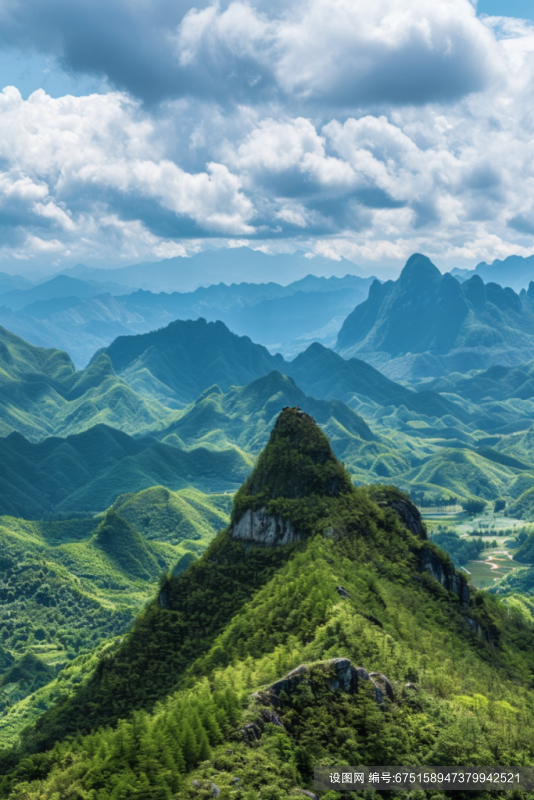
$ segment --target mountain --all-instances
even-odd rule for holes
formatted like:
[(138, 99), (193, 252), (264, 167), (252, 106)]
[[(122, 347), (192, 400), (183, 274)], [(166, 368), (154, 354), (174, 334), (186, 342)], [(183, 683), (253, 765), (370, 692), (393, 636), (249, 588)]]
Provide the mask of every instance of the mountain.
[(147, 541), (167, 542), (173, 545), (185, 546), (195, 552), (200, 552), (219, 530), (227, 525), (232, 503), (231, 494), (206, 494), (194, 489), (185, 489), (174, 492), (162, 486), (154, 486), (140, 492), (125, 494), (118, 497), (112, 507), (121, 517), (135, 526)]
[(77, 678), (77, 669), (70, 669), (74, 662), (86, 670), (92, 662), (93, 651), (105, 641), (125, 633), (155, 590), (155, 579), (160, 572), (196, 558), (204, 551), (219, 530), (228, 524), (232, 498), (226, 495), (205, 495), (195, 490), (172, 492), (160, 486), (118, 498), (113, 508), (100, 518), (46, 522), (0, 517), (0, 626), (4, 632), (0, 649), (0, 741), (15, 741), (19, 731), (53, 705), (57, 691), (56, 676), (62, 690)]
[(235, 488), (250, 471), (252, 459), (237, 449), (215, 451), (200, 447), (187, 452), (149, 438), (137, 439), (100, 423), (82, 433), (62, 438), (50, 437), (39, 443), (32, 443), (16, 432), (0, 440), (0, 513), (35, 520), (51, 514), (89, 514), (102, 511), (112, 505), (118, 496), (163, 484), (172, 490), (194, 487), (209, 491), (223, 491)]
[(418, 379), (446, 375), (452, 372), (466, 372), (495, 365), (514, 366), (528, 361), (534, 357), (534, 314), (523, 306), (518, 295), (510, 288), (504, 289), (494, 283), (484, 284), (478, 274), (461, 284), (449, 274), (442, 275), (427, 257), (417, 254), (409, 259), (398, 280), (372, 284), (368, 299), (357, 307), (346, 319), (339, 333), (336, 349), (343, 357), (358, 356), (383, 370), (389, 377)]
[(37, 346), (67, 349), (77, 367), (84, 368), (97, 349), (108, 346), (117, 336), (148, 332), (167, 325), (175, 319), (196, 319), (201, 316), (210, 321), (222, 320), (236, 333), (249, 335), (256, 341), (290, 355), (303, 349), (308, 341), (317, 340), (332, 345), (343, 321), (354, 305), (365, 300), (372, 280), (350, 275), (326, 278), (308, 275), (303, 279), (284, 286), (275, 283), (214, 285), (188, 293), (156, 294), (142, 289), (120, 297), (95, 281), (85, 284), (77, 279), (61, 276), (48, 283), (50, 287), (67, 280), (67, 292), (75, 292), (75, 284), (101, 288), (101, 293), (79, 291), (78, 296), (63, 296), (60, 291), (49, 299), (38, 299), (15, 312), (0, 302), (0, 323)]
[(86, 281), (64, 275), (59, 275), (43, 283), (24, 289), (15, 289), (0, 295), (0, 304), (15, 312), (35, 305), (60, 299), (67, 299), (71, 302), (73, 298), (83, 299), (96, 296), (108, 292), (114, 294), (124, 294), (127, 290), (125, 286), (111, 283), (101, 283), (94, 281)]
[(534, 280), (534, 256), (525, 257), (513, 255), (503, 260), (496, 259), (490, 264), (483, 262), (479, 263), (474, 270), (466, 270), (454, 269), (451, 274), (463, 280), (468, 280), (474, 275), (479, 275), (485, 283), (493, 282), (503, 287), (511, 287), (517, 294), (528, 287), (530, 282)]
[(433, 416), (451, 415), (466, 419), (466, 415), (460, 407), (430, 391), (416, 393), (389, 380), (377, 370), (358, 358), (346, 360), (316, 342), (292, 361), (287, 361), (280, 355), (272, 356), (265, 348), (250, 341), (249, 337), (236, 337), (222, 322), (208, 323), (203, 318), (195, 321), (176, 321), (165, 328), (151, 333), (134, 337), (120, 337), (103, 351), (110, 359), (116, 372), (120, 375), (138, 392), (147, 397), (153, 397), (170, 406), (179, 407), (195, 399), (208, 388), (216, 384), (225, 392), (233, 385), (244, 385), (273, 371), (278, 371), (291, 376), (306, 393), (320, 399), (340, 399), (348, 403), (358, 394), (382, 405), (405, 406), (418, 412)]
[(179, 575), (168, 574), (129, 634), (94, 659), (90, 672), (78, 667), (79, 679), (23, 735), (20, 746), (0, 756), (0, 792), (8, 800), (23, 796), (61, 797), (62, 787), (90, 796), (140, 797), (242, 796), (297, 799), (312, 790), (314, 767), (319, 764), (415, 764), (419, 765), (528, 763), (534, 755), (532, 669), (534, 665), (534, 632), (520, 612), (490, 594), (473, 590), (443, 552), (428, 540), (419, 513), (407, 497), (392, 488), (355, 489), (314, 420), (298, 409), (288, 408), (281, 413), (255, 469), (235, 497), (231, 522), (204, 554)]
[(497, 365), (473, 375), (463, 375), (459, 373), (437, 379), (426, 385), (437, 392), (453, 393), (479, 404), (488, 398), (502, 401), (513, 399), (528, 400), (534, 398), (534, 364), (527, 364), (514, 367), (506, 367)]
[(220, 450), (236, 447), (248, 454), (257, 455), (267, 442), (270, 431), (277, 417), (285, 406), (298, 406), (304, 411), (314, 416), (321, 428), (331, 439), (336, 455), (345, 462), (355, 479), (374, 478), (369, 469), (380, 454), (392, 454), (393, 449), (390, 442), (375, 435), (360, 415), (338, 400), (318, 400), (305, 394), (292, 379), (277, 372), (273, 372), (243, 387), (234, 387), (225, 395), (217, 386), (206, 390), (196, 401), (185, 409), (169, 426), (152, 430), (151, 435), (164, 443), (184, 448), (199, 447), (208, 447)]
[(0, 272), (0, 296), (5, 293), (17, 289), (31, 288), (31, 282), (22, 276), (12, 275), (2, 272)]
[(154, 397), (169, 406), (180, 407), (193, 400), (208, 387), (216, 384), (225, 392), (233, 385), (243, 385), (284, 365), (284, 359), (280, 355), (272, 356), (265, 347), (255, 344), (247, 337), (236, 337), (222, 322), (208, 323), (203, 319), (195, 321), (175, 321), (165, 328), (144, 335), (120, 337), (102, 352), (110, 359), (116, 372), (125, 378), (135, 391)]
[(86, 267), (82, 263), (61, 273), (78, 279), (105, 282), (110, 281), (136, 288), (147, 289), (154, 292), (193, 291), (199, 287), (221, 282), (230, 283), (272, 281), (285, 284), (298, 280), (311, 273), (318, 276), (344, 275), (348, 273), (362, 277), (367, 277), (354, 263), (343, 258), (337, 261), (320, 256), (311, 258), (299, 253), (283, 253), (268, 255), (259, 250), (253, 250), (247, 247), (204, 250), (190, 257), (175, 257), (156, 262), (144, 262), (130, 266), (111, 269)]
[(113, 425), (131, 433), (165, 418), (170, 411), (155, 401), (136, 394), (127, 383), (116, 375), (108, 358), (104, 356), (95, 359), (86, 370), (77, 373), (67, 353), (56, 350), (34, 347), (0, 326), (0, 436), (15, 431), (21, 432), (28, 440), (37, 441), (48, 435), (78, 433), (98, 423)]

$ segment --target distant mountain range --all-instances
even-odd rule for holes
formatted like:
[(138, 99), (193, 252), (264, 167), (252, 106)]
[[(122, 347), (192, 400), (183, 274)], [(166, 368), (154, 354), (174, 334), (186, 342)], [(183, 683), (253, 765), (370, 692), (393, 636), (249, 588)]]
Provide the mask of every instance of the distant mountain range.
[(480, 276), (485, 283), (494, 282), (503, 287), (509, 287), (518, 293), (523, 289), (527, 289), (534, 278), (534, 255), (527, 257), (512, 255), (503, 260), (498, 259), (489, 264), (482, 262), (478, 264), (474, 270), (454, 268), (451, 273), (461, 281), (468, 280), (474, 275)]
[[(129, 288), (110, 282), (100, 282), (89, 280), (82, 280), (64, 275), (58, 275), (50, 280), (34, 286), (14, 289), (3, 291), (0, 283), (0, 304), (13, 311), (19, 311), (24, 308), (30, 316), (34, 312), (41, 313), (47, 302), (52, 304), (49, 309), (62, 310), (67, 307), (66, 300), (91, 298), (104, 293), (117, 294), (125, 294)], [(62, 300), (54, 306), (54, 301)]]
[(337, 262), (319, 255), (311, 258), (301, 253), (283, 253), (271, 255), (246, 247), (204, 250), (188, 258), (179, 256), (155, 262), (144, 262), (130, 266), (110, 269), (88, 267), (80, 264), (61, 273), (76, 278), (103, 282), (110, 281), (131, 287), (145, 289), (155, 292), (191, 292), (199, 287), (221, 283), (262, 283), (267, 281), (280, 283), (284, 285), (301, 279), (307, 275), (333, 275), (342, 276), (348, 273), (366, 278), (369, 274), (342, 257)]
[(78, 368), (84, 368), (96, 350), (108, 345), (118, 336), (146, 332), (165, 326), (175, 319), (196, 319), (201, 316), (211, 320), (223, 320), (235, 333), (248, 335), (255, 340), (287, 355), (293, 355), (305, 348), (309, 341), (321, 341), (327, 345), (333, 344), (339, 328), (352, 309), (366, 298), (373, 279), (347, 275), (342, 278), (325, 278), (310, 275), (286, 286), (277, 283), (215, 285), (188, 293), (156, 294), (141, 289), (124, 295), (124, 287), (62, 276), (29, 289), (11, 291), (0, 295), (0, 323), (38, 346), (60, 348), (68, 351)]
[(279, 354), (271, 355), (266, 348), (253, 342), (247, 337), (237, 337), (221, 322), (208, 323), (203, 318), (196, 321), (176, 321), (163, 329), (138, 336), (120, 337), (101, 353), (109, 358), (116, 373), (125, 379), (134, 390), (145, 397), (156, 398), (165, 405), (179, 408), (194, 400), (209, 387), (217, 385), (225, 392), (235, 385), (244, 385), (274, 370), (292, 377), (305, 392), (320, 399), (339, 399), (349, 404), (355, 395), (365, 397), (381, 405), (403, 406), (434, 417), (457, 413), (463, 418), (463, 411), (433, 392), (415, 392), (390, 380), (377, 370), (359, 359), (346, 360), (316, 342), (291, 361), (287, 361)]
[(174, 490), (191, 487), (207, 492), (234, 488), (249, 470), (278, 412), (285, 406), (299, 406), (314, 417), (332, 441), (337, 456), (343, 460), (356, 483), (386, 480), (429, 497), (518, 497), (534, 485), (534, 468), (526, 439), (512, 434), (531, 429), (534, 419), (534, 400), (530, 385), (530, 366), (495, 369), (467, 376), (453, 375), (423, 384), (420, 392), (392, 381), (368, 363), (356, 358), (347, 359), (316, 342), (291, 361), (231, 332), (223, 323), (200, 320), (177, 321), (153, 333), (119, 337), (109, 348), (97, 354), (88, 368), (77, 373), (67, 353), (33, 346), (0, 328), (0, 436), (1, 512), (36, 517), (103, 511), (121, 494), (138, 491), (160, 484)]
[(503, 288), (495, 283), (485, 284), (477, 274), (461, 284), (449, 274), (442, 275), (427, 257), (417, 254), (409, 259), (398, 280), (372, 284), (367, 300), (355, 308), (345, 321), (338, 336), (336, 350), (344, 357), (359, 356), (395, 379), (420, 379), (485, 368), (495, 365), (514, 366), (534, 359), (534, 314), (511, 288)]

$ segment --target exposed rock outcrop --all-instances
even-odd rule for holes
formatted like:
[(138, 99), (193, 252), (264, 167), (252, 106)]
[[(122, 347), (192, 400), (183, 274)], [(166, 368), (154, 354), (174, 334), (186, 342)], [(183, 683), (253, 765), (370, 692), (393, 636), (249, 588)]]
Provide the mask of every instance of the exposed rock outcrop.
[(394, 701), (394, 696), (393, 689), (388, 678), (382, 674), (373, 672), (368, 676), (374, 685), (375, 689), (375, 695), (377, 703), (380, 704), (383, 702), (385, 696), (387, 696), (389, 700)]
[(463, 618), (465, 624), (473, 634), (492, 645), (494, 644), (493, 638), (489, 632), (483, 628), (481, 624), (473, 618), (467, 616)]
[(271, 546), (281, 546), (293, 543), (303, 539), (294, 529), (290, 521), (279, 516), (270, 516), (263, 507), (257, 510), (247, 509), (239, 521), (230, 528), (232, 537), (241, 541)]
[(294, 792), (301, 794), (307, 797), (311, 800), (319, 800), (319, 796), (314, 793), (310, 791), (299, 788), (294, 788), (293, 791)]
[(388, 486), (371, 486), (367, 488), (372, 500), (380, 507), (389, 509), (397, 515), (404, 526), (416, 537), (423, 540), (427, 540), (427, 532), (420, 511), (407, 495), (404, 494), (394, 487)]
[(448, 591), (456, 595), (464, 607), (468, 605), (470, 597), (469, 587), (464, 576), (457, 573), (452, 563), (444, 562), (430, 547), (426, 546), (421, 549), (420, 554), (420, 566), (421, 570), (429, 573)]
[[(387, 677), (378, 673), (369, 674), (364, 668), (354, 667), (348, 658), (336, 658), (313, 666), (301, 665), (262, 691), (255, 694), (255, 699), (262, 704), (278, 710), (282, 708), (284, 696), (290, 698), (303, 684), (308, 683), (313, 691), (318, 681), (326, 679), (329, 690), (335, 694), (340, 691), (349, 694), (356, 694), (362, 686), (366, 685), (373, 689), (376, 702), (380, 705), (386, 700), (394, 701), (393, 687)], [(282, 721), (271, 709), (263, 707), (259, 718), (245, 726), (242, 730), (243, 739), (250, 743), (259, 740), (267, 721), (284, 726)]]
[(410, 530), (412, 534), (423, 540), (427, 539), (426, 529), (419, 511), (415, 505), (411, 501), (399, 498), (392, 501), (389, 506), (400, 518), (405, 526)]
[(284, 727), (279, 717), (272, 709), (266, 708), (262, 708), (258, 717), (251, 723), (246, 724), (241, 730), (244, 741), (250, 744), (260, 740), (266, 724), (272, 724), (282, 728)]

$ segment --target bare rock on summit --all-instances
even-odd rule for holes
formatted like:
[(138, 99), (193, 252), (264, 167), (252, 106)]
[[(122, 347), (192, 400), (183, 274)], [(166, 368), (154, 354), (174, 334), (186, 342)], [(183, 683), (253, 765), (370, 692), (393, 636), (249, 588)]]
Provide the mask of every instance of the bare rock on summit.
[(263, 508), (258, 510), (248, 509), (234, 526), (231, 531), (232, 537), (241, 541), (272, 546), (281, 546), (293, 543), (302, 539), (295, 531), (290, 521), (279, 516), (272, 516), (267, 514)]

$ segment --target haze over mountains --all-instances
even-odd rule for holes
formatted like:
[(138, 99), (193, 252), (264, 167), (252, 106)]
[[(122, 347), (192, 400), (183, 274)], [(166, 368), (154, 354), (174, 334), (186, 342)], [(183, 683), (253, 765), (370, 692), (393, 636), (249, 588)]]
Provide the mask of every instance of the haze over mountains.
[(398, 379), (419, 379), (485, 368), (494, 365), (512, 366), (522, 364), (534, 358), (534, 316), (527, 301), (523, 301), (513, 290), (494, 283), (485, 284), (477, 274), (461, 284), (449, 274), (442, 275), (427, 257), (416, 254), (409, 259), (398, 280), (372, 284), (368, 299), (354, 310), (345, 321), (338, 336), (336, 348), (344, 357), (358, 356), (368, 361), (391, 377)]
[(276, 283), (215, 285), (188, 293), (155, 294), (150, 291), (130, 290), (111, 284), (100, 283), (61, 276), (29, 289), (0, 293), (0, 323), (38, 346), (67, 348), (78, 368), (85, 367), (95, 351), (110, 344), (117, 336), (151, 331), (176, 319), (196, 319), (201, 316), (209, 320), (223, 320), (235, 333), (248, 335), (255, 340), (287, 355), (293, 355), (306, 347), (307, 342), (315, 340), (332, 345), (343, 321), (352, 308), (366, 298), (372, 279), (349, 275), (342, 278), (309, 276), (284, 286)]
[(462, 281), (470, 279), (474, 274), (479, 275), (485, 283), (493, 282), (505, 287), (510, 287), (519, 294), (522, 290), (527, 290), (530, 284), (534, 279), (534, 256), (525, 257), (513, 255), (502, 260), (496, 259), (490, 264), (482, 262), (476, 266), (474, 270), (461, 269), (455, 268), (450, 273)]

